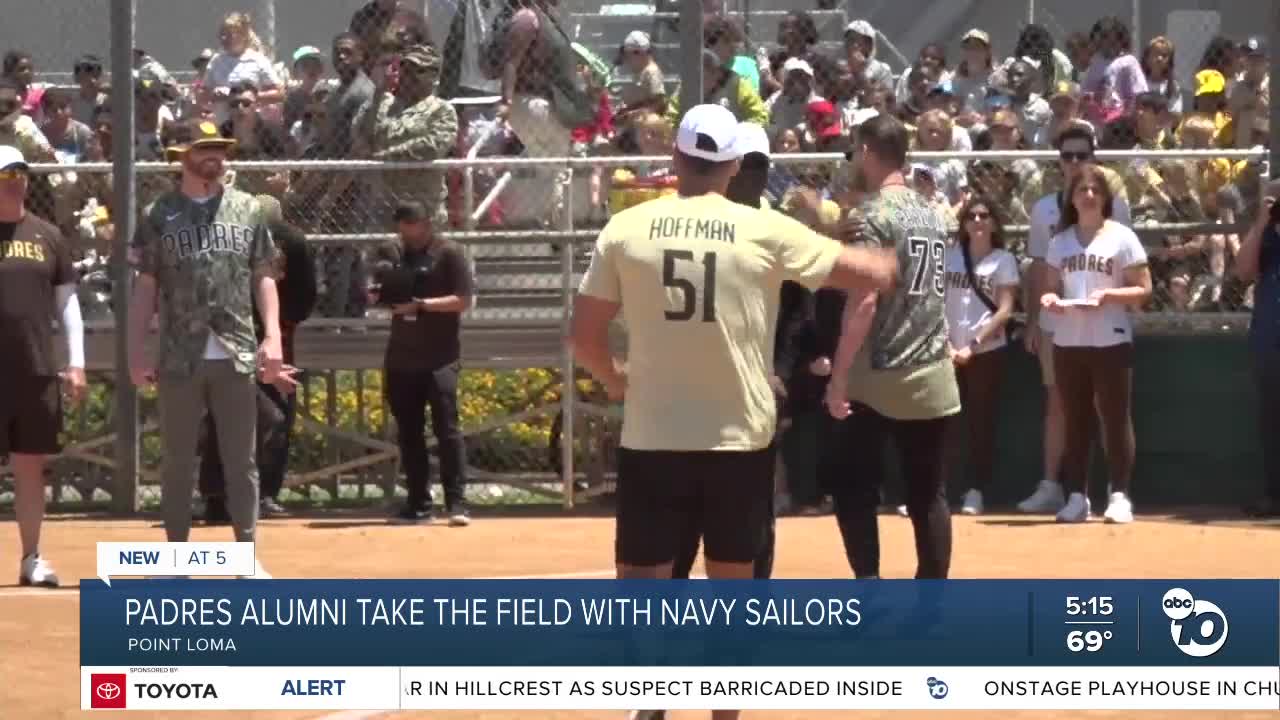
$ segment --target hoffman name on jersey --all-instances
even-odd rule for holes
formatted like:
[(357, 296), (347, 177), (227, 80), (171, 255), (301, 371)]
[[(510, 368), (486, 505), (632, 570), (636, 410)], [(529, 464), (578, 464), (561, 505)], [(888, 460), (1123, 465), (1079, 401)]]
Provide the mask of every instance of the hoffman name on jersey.
[(736, 238), (736, 224), (721, 220), (690, 217), (662, 217), (652, 219), (649, 240), (659, 240), (672, 238), (689, 239), (701, 239), (722, 242), (734, 243)]

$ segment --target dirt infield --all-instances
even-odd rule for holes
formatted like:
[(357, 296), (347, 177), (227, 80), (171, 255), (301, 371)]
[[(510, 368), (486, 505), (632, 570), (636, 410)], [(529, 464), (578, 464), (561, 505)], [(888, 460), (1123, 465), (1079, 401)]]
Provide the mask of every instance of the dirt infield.
[[(330, 517), (263, 522), (257, 550), (267, 569), (279, 578), (412, 578), (611, 577), (613, 526), (609, 518), (480, 517), (471, 528), (391, 526), (379, 517)], [(1129, 526), (1061, 526), (1046, 518), (990, 516), (979, 518), (955, 518), (954, 578), (1275, 578), (1280, 575), (1280, 525), (1150, 515)], [(156, 541), (164, 534), (154, 522), (139, 520), (56, 519), (46, 523), (42, 551), (54, 564), (70, 589), (43, 591), (16, 588), (18, 531), (12, 520), (0, 523), (0, 574), (0, 601), (0, 709), (0, 717), (38, 720), (83, 717), (79, 707), (79, 578), (93, 577), (96, 541)], [(779, 522), (776, 576), (790, 578), (848, 577), (849, 572), (833, 517), (785, 518)], [(405, 712), (397, 713), (334, 712), (235, 713), (246, 720), (370, 720), (387, 717), (492, 720), (532, 716), (554, 720), (626, 716), (622, 713)], [(914, 555), (909, 520), (884, 516), (882, 526), (885, 577), (910, 577), (914, 572)], [(1099, 713), (1026, 712), (1000, 713), (998, 717), (1038, 719), (1159, 717), (1159, 713)], [(822, 713), (822, 717), (901, 720), (941, 716), (937, 713), (865, 712)], [(228, 713), (134, 713), (129, 716), (149, 720), (164, 718), (228, 718)], [(228, 528), (195, 528), (192, 541), (230, 540)], [(799, 720), (814, 713), (752, 713), (743, 714), (750, 720)], [(706, 712), (669, 713), (671, 720), (706, 719)], [(1275, 718), (1272, 712), (1231, 714), (1231, 718)], [(1221, 713), (1185, 713), (1179, 719), (1221, 718)], [(945, 713), (969, 718), (990, 717), (996, 713)]]

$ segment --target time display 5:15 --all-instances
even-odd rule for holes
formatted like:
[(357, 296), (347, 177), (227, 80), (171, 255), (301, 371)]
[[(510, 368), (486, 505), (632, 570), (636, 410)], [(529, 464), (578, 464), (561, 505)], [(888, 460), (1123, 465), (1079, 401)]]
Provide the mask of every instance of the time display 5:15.
[(1114, 611), (1112, 597), (1108, 596), (1082, 598), (1069, 595), (1066, 599), (1066, 611), (1068, 616), (1104, 616), (1111, 615)]

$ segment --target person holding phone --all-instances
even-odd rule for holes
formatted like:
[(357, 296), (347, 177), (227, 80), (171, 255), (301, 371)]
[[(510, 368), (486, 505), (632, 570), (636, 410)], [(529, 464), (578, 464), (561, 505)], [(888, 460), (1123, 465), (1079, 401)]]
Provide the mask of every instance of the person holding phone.
[(1251, 515), (1260, 518), (1280, 518), (1280, 449), (1275, 440), (1280, 434), (1280, 201), (1280, 180), (1272, 180), (1264, 189), (1261, 208), (1236, 257), (1235, 272), (1243, 283), (1255, 283), (1253, 308), (1249, 338), (1258, 393), (1259, 431), (1262, 439), (1265, 482), (1263, 498), (1245, 510)]
[(1064, 408), (1066, 432), (1063, 470), (1069, 495), (1066, 504), (1057, 514), (1058, 522), (1081, 523), (1091, 518), (1087, 481), (1096, 405), (1101, 418), (1112, 491), (1104, 517), (1109, 523), (1129, 523), (1134, 519), (1129, 490), (1136, 453), (1132, 420), (1133, 330), (1129, 309), (1141, 307), (1151, 297), (1152, 285), (1146, 252), (1134, 231), (1112, 219), (1114, 200), (1105, 175), (1097, 165), (1085, 165), (1068, 186), (1060, 229), (1051, 242), (1046, 259), (1050, 269), (1046, 292), (1040, 298), (1041, 308), (1057, 317), (1053, 338), (1055, 372)]
[(384, 363), (386, 397), (398, 431), (398, 440), (409, 494), (406, 505), (398, 511), (397, 518), (404, 523), (430, 523), (433, 519), (429, 457), (425, 439), (428, 407), (432, 431), (438, 441), (441, 477), (449, 526), (464, 527), (472, 522), (465, 503), (466, 455), (459, 414), (458, 385), (461, 368), (461, 314), (471, 308), (475, 281), (462, 246), (437, 234), (435, 211), (419, 201), (401, 201), (394, 214), (400, 242), (381, 248), (369, 301), (389, 308), (393, 314)]
[(970, 201), (960, 210), (958, 242), (947, 250), (945, 302), (951, 358), (955, 367), (968, 433), (969, 466), (973, 483), (964, 496), (961, 512), (966, 515), (980, 515), (984, 509), (984, 493), (993, 476), (996, 420), (1000, 386), (1004, 371), (1006, 353), (1001, 351), (1008, 345), (1006, 327), (1014, 311), (1019, 285), (1018, 263), (1014, 255), (1005, 249), (1004, 224), (996, 203), (980, 195)]

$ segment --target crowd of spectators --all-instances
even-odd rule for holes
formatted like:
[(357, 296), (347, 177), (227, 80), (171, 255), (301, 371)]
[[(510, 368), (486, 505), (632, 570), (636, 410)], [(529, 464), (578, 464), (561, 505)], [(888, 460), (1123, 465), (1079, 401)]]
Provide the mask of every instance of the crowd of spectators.
[[(614, 57), (600, 57), (574, 42), (558, 20), (557, 0), (482, 0), (486, 37), (477, 43), (464, 33), (467, 17), (428, 18), (398, 0), (370, 0), (356, 9), (346, 30), (278, 59), (262, 44), (248, 15), (232, 12), (218, 28), (219, 46), (192, 57), (193, 82), (183, 84), (142, 49), (135, 50), (136, 156), (141, 161), (163, 161), (176, 121), (202, 117), (236, 140), (235, 160), (430, 160), (478, 150), (484, 155), (667, 155), (680, 109), (676, 67), (661, 67), (654, 38), (661, 24), (629, 33)], [(896, 72), (879, 54), (881, 34), (867, 20), (855, 19), (843, 31), (842, 53), (821, 42), (811, 14), (797, 9), (781, 20), (774, 43), (753, 43), (737, 15), (707, 15), (703, 31), (704, 97), (767, 129), (777, 157), (794, 152), (843, 152), (852, 129), (878, 114), (893, 114), (910, 125), (916, 151), (1049, 150), (1066, 127), (1087, 126), (1101, 149), (1252, 149), (1269, 144), (1269, 50), (1262, 38), (1215, 38), (1201, 59), (1180, 58), (1167, 36), (1140, 42), (1121, 19), (1103, 18), (1084, 31), (1058, 39), (1040, 25), (1026, 25), (1012, 48), (1000, 48), (987, 31), (973, 27), (960, 36), (960, 57), (950, 56), (948, 41), (926, 44), (913, 64)], [(1113, 163), (1108, 171), (1132, 208), (1134, 228), (1155, 223), (1200, 223), (1202, 231), (1144, 236), (1155, 261), (1157, 310), (1233, 310), (1249, 307), (1248, 288), (1232, 286), (1230, 268), (1241, 241), (1234, 224), (1257, 211), (1261, 162), (1209, 158)], [(463, 224), (460, 173), (382, 172), (230, 172), (226, 182), (278, 199), (284, 219), (309, 233), (364, 233), (390, 230), (392, 209), (403, 200), (423, 201), (440, 223)], [(73, 61), (75, 87), (41, 87), (30, 54), (15, 49), (5, 54), (0, 82), (0, 144), (14, 144), (32, 161), (70, 163), (112, 160), (112, 122), (102, 59), (88, 54)], [(1033, 202), (1063, 185), (1058, 163), (956, 159), (913, 163), (910, 180), (956, 220), (958, 211), (977, 194), (1008, 199), (1002, 213), (1012, 225), (1025, 224)], [(70, 170), (40, 177), (31, 206), (82, 243), (83, 263), (96, 263), (111, 241), (109, 176)], [(769, 181), (769, 201), (786, 212), (811, 211), (815, 193), (824, 216), (849, 207), (854, 193), (838, 163), (803, 165), (780, 163)], [(335, 245), (321, 252), (321, 316), (363, 315), (362, 252)], [(564, 214), (563, 172), (548, 167), (519, 188), (532, 223), (555, 227)], [(590, 214), (603, 220), (618, 189), (662, 179), (665, 167), (638, 164), (590, 177)], [(495, 103), (476, 100), (450, 61), (465, 52), (499, 88)], [(170, 186), (172, 176), (145, 172), (139, 176), (139, 207)], [(499, 200), (482, 222), (514, 227), (522, 221)], [(1175, 78), (1195, 61), (1194, 87), (1183, 87)], [(494, 173), (479, 173), (478, 199), (493, 185)]]

